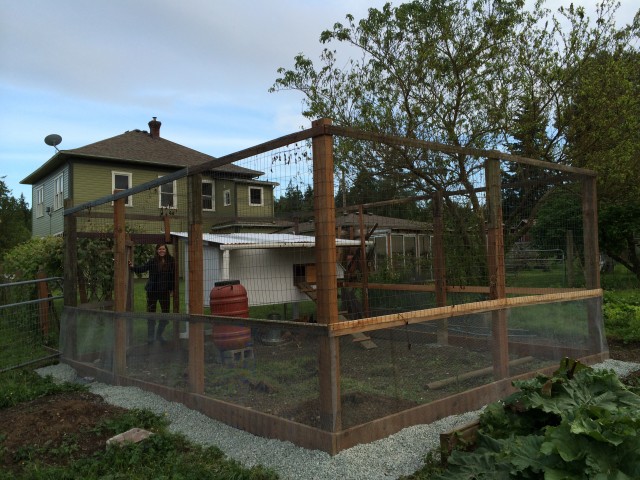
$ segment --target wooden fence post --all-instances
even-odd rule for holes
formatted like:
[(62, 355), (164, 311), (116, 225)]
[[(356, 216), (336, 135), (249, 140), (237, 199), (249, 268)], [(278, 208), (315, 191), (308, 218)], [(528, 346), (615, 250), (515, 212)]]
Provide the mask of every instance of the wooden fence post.
[[(506, 298), (506, 281), (504, 251), (504, 241), (502, 219), (500, 160), (489, 158), (485, 161), (486, 192), (486, 201), (488, 209), (487, 244), (489, 286), (491, 299)], [(492, 346), (494, 379), (498, 380), (509, 376), (508, 335), (507, 314), (506, 310), (502, 309), (492, 312)]]
[[(333, 139), (331, 135), (325, 134), (313, 138), (313, 172), (314, 194), (314, 213), (316, 228), (316, 238), (317, 308), (317, 323), (332, 324), (338, 321), (336, 255), (336, 241), (335, 236), (336, 228), (334, 194), (333, 153)], [(320, 336), (319, 344), (320, 425), (322, 429), (333, 432), (341, 430), (340, 364), (339, 338)], [(312, 127), (331, 126), (331, 119), (320, 119), (313, 122)]]
[[(441, 307), (446, 306), (447, 302), (446, 281), (446, 268), (444, 243), (443, 192), (439, 189), (433, 197), (433, 217), (434, 239), (433, 249), (432, 253), (435, 283), (436, 306)], [(437, 321), (437, 343), (443, 345), (448, 344), (448, 322), (446, 319)]]
[[(202, 225), (202, 182), (200, 174), (188, 175), (187, 181), (188, 189), (187, 195), (188, 211), (188, 273), (189, 283), (188, 288), (189, 294), (188, 315), (200, 315), (204, 314), (203, 281), (203, 248)], [(204, 394), (204, 324), (200, 322), (189, 322), (188, 361), (189, 389), (193, 393)]]
[(370, 317), (370, 312), (368, 286), (368, 265), (366, 249), (366, 236), (368, 232), (365, 231), (363, 206), (359, 205), (359, 219), (360, 241), (360, 265), (362, 276), (361, 282), (363, 286), (362, 290), (362, 294), (364, 317)]
[[(65, 253), (64, 258), (63, 287), (64, 306), (76, 307), (78, 303), (77, 297), (78, 293), (77, 290), (78, 286), (77, 277), (78, 279), (77, 262), (77, 220), (75, 214), (64, 215), (64, 249)], [(70, 208), (72, 205), (69, 200), (65, 200), (64, 209)]]
[[(78, 290), (77, 239), (77, 220), (75, 214), (64, 215), (64, 256), (63, 279), (63, 302), (65, 310), (69, 306), (68, 314), (63, 316), (64, 320), (61, 324), (60, 336), (62, 340), (61, 345), (61, 358), (76, 359), (77, 355), (77, 324), (75, 311), (71, 314), (71, 309), (76, 309), (78, 302)], [(63, 208), (67, 209), (73, 206), (70, 200), (65, 200)]]
[(49, 292), (47, 284), (44, 280), (47, 277), (44, 271), (41, 267), (37, 274), (37, 279), (40, 280), (37, 284), (37, 288), (39, 303), (38, 302), (39, 310), (39, 321), (40, 327), (43, 337), (48, 337), (49, 331), (49, 302), (44, 301), (49, 297)]
[(126, 371), (127, 327), (125, 318), (119, 314), (126, 311), (127, 301), (129, 271), (128, 266), (126, 247), (125, 214), (125, 204), (126, 198), (121, 198), (114, 201), (114, 246), (115, 250), (114, 259), (114, 350), (114, 371), (115, 375), (124, 375)]
[[(597, 177), (584, 177), (582, 184), (582, 205), (583, 227), (585, 286), (589, 289), (600, 289), (600, 272), (598, 232), (597, 193)], [(605, 349), (602, 341), (604, 337), (602, 317), (602, 296), (587, 301), (587, 312), (589, 339), (589, 346), (591, 353), (600, 353)]]

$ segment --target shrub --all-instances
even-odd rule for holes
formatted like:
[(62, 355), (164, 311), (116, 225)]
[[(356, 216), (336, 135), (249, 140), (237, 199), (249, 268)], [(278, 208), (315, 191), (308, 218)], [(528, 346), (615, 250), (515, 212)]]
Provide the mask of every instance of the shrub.
[(613, 292), (605, 292), (604, 297), (603, 311), (606, 333), (608, 337), (627, 342), (633, 342), (640, 341), (640, 292), (627, 292), (623, 293)]
[(15, 281), (26, 279), (26, 280), (35, 279), (40, 268), (42, 266), (47, 277), (59, 277), (63, 276), (63, 237), (53, 236), (43, 237), (33, 238), (13, 248), (4, 255), (2, 263), (2, 272), (11, 279)]

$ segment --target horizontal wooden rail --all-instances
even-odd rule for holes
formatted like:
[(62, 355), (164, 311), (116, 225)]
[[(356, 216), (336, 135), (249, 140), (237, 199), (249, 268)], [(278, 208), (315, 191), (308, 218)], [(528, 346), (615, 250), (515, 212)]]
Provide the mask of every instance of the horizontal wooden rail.
[[(515, 295), (537, 295), (583, 291), (588, 290), (583, 288), (522, 287), (507, 287), (505, 293)], [(428, 292), (435, 292), (435, 284), (392, 284), (368, 283), (365, 287), (371, 290), (405, 291)], [(446, 291), (450, 293), (474, 293), (489, 294), (489, 286), (447, 286)], [(357, 282), (339, 282), (339, 287), (354, 288), (365, 288), (364, 284)]]
[(516, 307), (521, 307), (552, 303), (558, 303), (595, 298), (602, 296), (602, 289), (593, 289), (570, 292), (506, 298), (420, 310), (347, 321), (329, 325), (329, 336), (340, 336), (369, 331), (437, 320)]
[(407, 147), (412, 147), (447, 153), (457, 155), (465, 155), (477, 157), (491, 158), (519, 163), (547, 169), (588, 176), (595, 177), (596, 173), (592, 170), (523, 157), (495, 150), (488, 150), (471, 147), (457, 146), (410, 138), (363, 131), (352, 127), (345, 127), (334, 125), (327, 127), (327, 133), (340, 136), (375, 142)]

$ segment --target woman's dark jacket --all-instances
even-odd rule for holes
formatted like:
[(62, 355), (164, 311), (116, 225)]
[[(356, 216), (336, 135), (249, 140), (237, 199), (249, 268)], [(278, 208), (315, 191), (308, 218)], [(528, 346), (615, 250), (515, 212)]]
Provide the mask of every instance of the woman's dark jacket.
[(131, 267), (131, 270), (137, 273), (149, 272), (149, 278), (144, 289), (148, 292), (162, 293), (174, 291), (175, 289), (175, 262), (173, 257), (166, 257), (164, 266), (156, 259), (158, 258), (153, 257), (146, 263), (144, 265)]

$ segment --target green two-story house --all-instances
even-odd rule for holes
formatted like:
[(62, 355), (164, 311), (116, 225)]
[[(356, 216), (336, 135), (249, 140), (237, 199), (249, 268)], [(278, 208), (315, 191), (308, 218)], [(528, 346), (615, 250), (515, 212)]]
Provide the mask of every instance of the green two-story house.
[[(161, 122), (154, 117), (149, 123), (149, 131), (135, 130), (75, 149), (59, 150), (44, 164), (20, 182), (32, 186), (32, 237), (63, 234), (63, 215), (65, 204), (76, 206), (110, 195), (115, 191), (131, 188), (183, 169), (212, 161), (213, 157), (160, 137)], [(288, 227), (274, 218), (274, 188), (278, 183), (258, 180), (262, 172), (230, 164), (202, 174), (202, 207), (203, 231), (221, 233), (248, 232), (276, 232)], [(145, 195), (134, 195), (126, 199), (126, 215), (148, 215), (171, 211), (172, 231), (186, 231), (186, 178), (181, 178), (152, 189)], [(156, 227), (147, 222), (141, 222), (139, 229), (151, 229), (155, 231)]]

